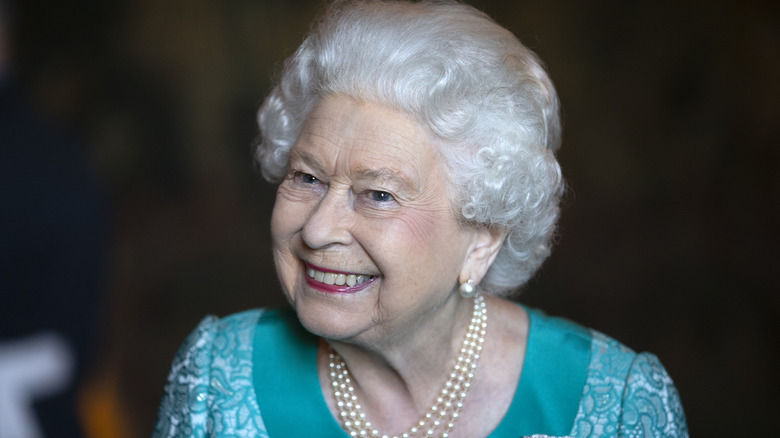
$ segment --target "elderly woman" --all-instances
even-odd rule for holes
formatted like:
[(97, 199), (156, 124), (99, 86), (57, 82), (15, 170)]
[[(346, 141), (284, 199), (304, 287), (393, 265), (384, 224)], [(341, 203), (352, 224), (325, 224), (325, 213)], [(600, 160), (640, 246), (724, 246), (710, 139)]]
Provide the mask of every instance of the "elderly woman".
[(271, 228), (276, 269), (291, 310), (252, 310), (220, 319), (207, 317), (185, 343), (174, 362), (154, 436), (329, 437), (354, 436), (386, 437), (687, 436), (687, 428), (676, 388), (654, 355), (637, 354), (608, 337), (506, 300), (531, 277), (549, 253), (564, 182), (554, 154), (561, 139), (557, 94), (536, 56), (507, 31), (470, 6), (443, 0), (419, 3), (362, 1), (333, 4), (287, 63), (279, 83), (258, 112), (261, 140), (256, 155), (264, 177), (279, 184)]

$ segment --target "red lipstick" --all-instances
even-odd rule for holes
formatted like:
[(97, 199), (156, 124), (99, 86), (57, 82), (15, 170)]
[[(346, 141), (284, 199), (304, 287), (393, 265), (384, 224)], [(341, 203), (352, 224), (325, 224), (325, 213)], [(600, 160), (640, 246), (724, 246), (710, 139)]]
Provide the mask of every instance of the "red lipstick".
[(314, 289), (327, 293), (356, 293), (368, 287), (374, 283), (378, 277), (374, 276), (370, 276), (370, 278), (362, 283), (351, 286), (347, 284), (342, 285), (330, 284), (318, 281), (308, 275), (307, 271), (310, 269), (326, 273), (342, 274), (347, 275), (365, 275), (363, 274), (356, 274), (319, 267), (311, 264), (305, 263), (305, 269), (304, 274), (307, 284)]

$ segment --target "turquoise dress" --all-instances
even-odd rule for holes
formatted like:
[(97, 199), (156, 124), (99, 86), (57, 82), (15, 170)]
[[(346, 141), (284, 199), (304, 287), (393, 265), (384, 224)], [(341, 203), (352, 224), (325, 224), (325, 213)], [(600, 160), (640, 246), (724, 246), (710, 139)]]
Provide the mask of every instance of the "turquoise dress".
[[(348, 437), (330, 413), (320, 387), (316, 364), (317, 338), (303, 329), (292, 311), (255, 309), (222, 318), (206, 317), (188, 338), (174, 360), (153, 437), (285, 437)], [(538, 311), (527, 309), (530, 316), (530, 331), (522, 375), (509, 410), (490, 438), (514, 438), (530, 436), (571, 437), (688, 437), (686, 421), (676, 388), (657, 358), (649, 353), (635, 353), (611, 338), (562, 319), (549, 317)]]

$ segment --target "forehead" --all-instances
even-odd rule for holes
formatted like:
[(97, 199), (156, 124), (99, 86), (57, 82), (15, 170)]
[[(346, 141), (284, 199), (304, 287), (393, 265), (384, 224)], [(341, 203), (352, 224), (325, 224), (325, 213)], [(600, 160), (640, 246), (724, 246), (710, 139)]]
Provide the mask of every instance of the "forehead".
[(410, 177), (409, 173), (415, 169), (423, 170), (434, 164), (435, 154), (431, 137), (426, 130), (408, 116), (383, 106), (369, 102), (359, 102), (346, 96), (327, 96), (322, 99), (312, 111), (306, 121), (299, 137), (291, 152), (291, 160), (300, 159), (306, 161), (315, 160), (320, 165), (334, 171), (338, 169), (345, 171), (368, 173), (381, 169), (385, 172), (390, 169)]

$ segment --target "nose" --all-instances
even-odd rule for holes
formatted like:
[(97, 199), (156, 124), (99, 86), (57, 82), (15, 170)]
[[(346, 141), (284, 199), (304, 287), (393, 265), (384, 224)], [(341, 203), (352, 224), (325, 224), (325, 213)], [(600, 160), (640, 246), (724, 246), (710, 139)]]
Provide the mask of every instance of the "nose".
[(307, 246), (314, 249), (321, 249), (335, 244), (348, 245), (352, 242), (352, 236), (349, 225), (351, 208), (349, 200), (349, 194), (344, 190), (335, 189), (331, 187), (311, 211), (302, 231), (302, 237)]

